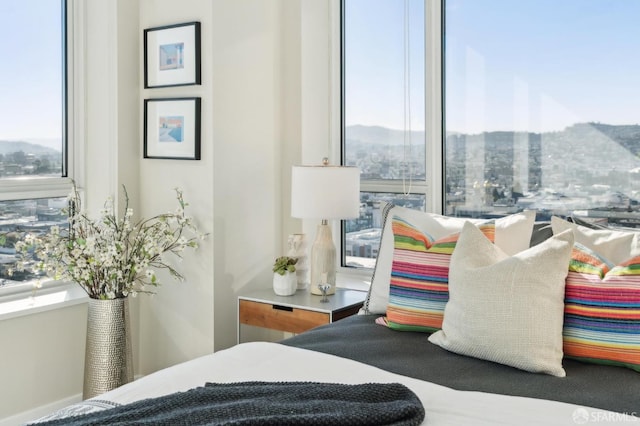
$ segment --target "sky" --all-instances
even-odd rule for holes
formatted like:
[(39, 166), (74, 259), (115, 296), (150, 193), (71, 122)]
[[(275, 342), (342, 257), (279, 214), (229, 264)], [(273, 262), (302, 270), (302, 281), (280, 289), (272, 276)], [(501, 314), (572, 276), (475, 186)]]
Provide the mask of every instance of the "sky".
[[(562, 129), (576, 122), (593, 121), (610, 124), (639, 124), (640, 117), (640, 0), (446, 0), (446, 130), (468, 133), (497, 130), (545, 131)], [(345, 79), (345, 112), (347, 124), (377, 125), (398, 129), (424, 130), (424, 1), (409, 0), (409, 84), (404, 86), (404, 0), (347, 0)], [(0, 140), (60, 139), (61, 129), (60, 0), (0, 0), (0, 36), (3, 41), (3, 64), (0, 69)], [(405, 92), (409, 94), (410, 104), (405, 103)]]
[(30, 140), (46, 138), (60, 140), (62, 129), (61, 74), (61, 35), (60, 28), (61, 6), (59, 0), (0, 0), (0, 37), (2, 41), (2, 65), (0, 71), (0, 140)]
[[(405, 17), (404, 0), (345, 0), (345, 40), (345, 116), (348, 124), (376, 125), (397, 129), (405, 129), (405, 46), (405, 32), (404, 27)], [(410, 0), (408, 4), (409, 8), (408, 67), (411, 71), (406, 79), (410, 99), (411, 123), (407, 119), (406, 128), (410, 123), (412, 129), (424, 129), (424, 47), (424, 2), (420, 0)]]
[[(591, 121), (612, 124), (640, 124), (640, 0), (447, 0), (445, 8), (446, 130), (467, 133), (498, 130), (541, 131), (561, 130), (574, 123)], [(404, 128), (402, 75), (404, 70), (402, 55), (403, 0), (346, 0), (355, 19), (346, 19), (347, 92), (345, 96), (347, 124), (379, 125), (399, 129)], [(418, 91), (425, 88), (418, 83), (412, 83), (412, 129), (424, 130), (424, 112)], [(416, 31), (415, 40), (419, 39), (420, 17), (425, 15), (410, 1), (412, 9), (412, 29)], [(412, 60), (412, 82), (424, 77), (424, 71), (417, 68), (422, 52), (415, 50), (416, 60)]]

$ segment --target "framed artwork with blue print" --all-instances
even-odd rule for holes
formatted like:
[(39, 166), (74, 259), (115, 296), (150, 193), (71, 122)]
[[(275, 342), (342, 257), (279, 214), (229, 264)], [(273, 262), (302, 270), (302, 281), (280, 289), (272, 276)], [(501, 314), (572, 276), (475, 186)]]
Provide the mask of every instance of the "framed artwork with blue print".
[(144, 137), (143, 158), (170, 159), (200, 160), (201, 132), (200, 134), (201, 100), (199, 96), (189, 98), (178, 98), (144, 99)]
[(144, 88), (152, 88), (191, 85), (201, 85), (201, 61), (200, 22), (190, 22), (146, 29), (144, 29)]

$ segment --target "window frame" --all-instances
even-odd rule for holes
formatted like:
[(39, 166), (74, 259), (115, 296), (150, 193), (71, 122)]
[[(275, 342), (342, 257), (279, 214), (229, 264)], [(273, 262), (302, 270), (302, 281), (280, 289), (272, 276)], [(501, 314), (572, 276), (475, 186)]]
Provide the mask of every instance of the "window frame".
[[(83, 177), (79, 172), (83, 154), (82, 145), (78, 142), (84, 131), (83, 94), (84, 81), (82, 72), (84, 37), (84, 8), (82, 0), (61, 0), (62, 35), (61, 42), (64, 47), (63, 51), (61, 88), (63, 105), (62, 142), (63, 166), (60, 177), (38, 177), (30, 179), (14, 179), (0, 180), (0, 201), (8, 201), (29, 199), (67, 197), (72, 190), (74, 181), (79, 182)], [(32, 280), (13, 285), (0, 287), (0, 302), (12, 301), (33, 295), (34, 284)], [(73, 284), (65, 282), (49, 282), (46, 290), (39, 290), (43, 295)]]
[[(424, 0), (425, 4), (425, 93), (426, 105), (425, 109), (426, 163), (427, 170), (426, 183), (426, 212), (445, 214), (446, 208), (445, 152), (446, 142), (446, 107), (445, 90), (446, 84), (445, 61), (445, 43), (446, 31), (445, 0)], [(371, 273), (371, 269), (347, 267), (344, 266), (346, 247), (346, 241), (344, 237), (345, 225), (343, 220), (341, 224), (341, 232), (336, 234), (334, 238), (341, 242), (340, 258), (341, 272), (355, 272), (362, 275)], [(361, 184), (361, 192), (377, 191), (393, 192), (395, 186), (386, 182), (364, 181)], [(341, 98), (341, 103), (333, 107), (339, 109), (341, 118), (340, 151), (341, 164), (344, 164), (344, 145), (345, 141), (344, 132), (345, 125), (343, 104)], [(344, 47), (344, 6), (341, 0), (340, 5), (340, 47)], [(344, 93), (344, 78), (340, 78), (341, 93)], [(342, 65), (345, 53), (341, 50), (339, 56)], [(341, 64), (341, 71), (344, 72)]]
[[(412, 193), (425, 196), (425, 208), (427, 212), (442, 214), (443, 210), (444, 182), (443, 132), (444, 120), (443, 76), (444, 14), (444, 0), (424, 0), (425, 6), (425, 154), (426, 180), (412, 182)], [(338, 5), (339, 13), (332, 14), (334, 21), (332, 27), (339, 32), (339, 42), (329, 54), (333, 63), (339, 64), (338, 82), (333, 85), (339, 85), (339, 100), (331, 105), (339, 117), (340, 129), (338, 148), (339, 152), (340, 164), (345, 164), (345, 116), (344, 99), (345, 93), (344, 62), (344, 24), (345, 0), (340, 0)], [(372, 268), (345, 266), (346, 240), (345, 235), (346, 223), (343, 219), (333, 240), (340, 242), (338, 273), (360, 276), (371, 276)], [(382, 192), (403, 193), (403, 181), (371, 180), (361, 181), (360, 192)]]

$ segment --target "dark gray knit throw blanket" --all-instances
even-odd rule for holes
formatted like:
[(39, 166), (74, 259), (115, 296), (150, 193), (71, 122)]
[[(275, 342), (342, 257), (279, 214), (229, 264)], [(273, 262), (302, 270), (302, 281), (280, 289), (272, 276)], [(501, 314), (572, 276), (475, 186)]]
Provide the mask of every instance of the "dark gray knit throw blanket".
[(424, 420), (425, 414), (424, 408), (416, 395), (404, 385), (396, 383), (373, 383), (354, 385), (307, 382), (241, 382), (225, 384), (208, 383), (204, 386), (160, 397), (140, 401), (97, 412), (69, 418), (49, 421), (38, 425), (181, 425), (347, 425), (419, 425)]

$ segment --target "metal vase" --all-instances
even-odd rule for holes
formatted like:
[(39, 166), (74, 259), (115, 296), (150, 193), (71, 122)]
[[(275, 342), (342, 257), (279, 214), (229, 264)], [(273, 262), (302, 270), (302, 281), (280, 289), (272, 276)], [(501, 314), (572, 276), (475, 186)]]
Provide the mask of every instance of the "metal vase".
[(133, 380), (133, 366), (129, 319), (129, 308), (128, 297), (109, 300), (89, 299), (85, 358), (84, 375), (83, 398), (87, 399), (96, 396), (125, 384)]

